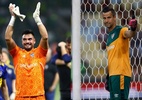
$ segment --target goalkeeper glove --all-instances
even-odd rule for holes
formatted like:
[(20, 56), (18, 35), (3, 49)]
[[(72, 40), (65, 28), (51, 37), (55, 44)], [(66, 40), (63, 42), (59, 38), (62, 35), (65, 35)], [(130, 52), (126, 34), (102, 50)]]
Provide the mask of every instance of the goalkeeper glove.
[(129, 22), (130, 29), (131, 31), (135, 31), (137, 27), (137, 19), (136, 21), (135, 16), (132, 16), (132, 20), (131, 18)]
[(15, 8), (15, 4), (10, 3), (9, 6), (9, 10), (11, 14), (11, 18), (9, 24), (11, 26), (13, 26), (15, 22), (16, 17), (15, 16), (15, 15), (12, 10)]
[(20, 19), (22, 22), (24, 20), (26, 16), (22, 14), (20, 14), (20, 11), (18, 6), (17, 6), (11, 11), (13, 11), (15, 15), (17, 15)]
[(40, 7), (41, 3), (39, 2), (38, 1), (34, 14), (33, 12), (33, 17), (35, 21), (37, 24), (38, 25), (42, 24), (42, 22), (39, 16), (40, 16)]

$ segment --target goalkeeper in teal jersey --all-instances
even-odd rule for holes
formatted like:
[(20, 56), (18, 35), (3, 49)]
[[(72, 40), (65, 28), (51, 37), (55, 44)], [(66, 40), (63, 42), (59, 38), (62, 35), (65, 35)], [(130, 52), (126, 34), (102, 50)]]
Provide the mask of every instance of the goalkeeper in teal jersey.
[[(0, 46), (0, 87), (2, 91), (4, 99), (5, 100), (9, 100), (8, 90), (6, 80), (7, 72), (6, 68), (8, 67), (1, 61), (2, 57), (2, 49)], [(2, 97), (3, 96), (0, 96), (0, 100), (3, 100)]]
[(129, 59), (129, 41), (134, 35), (135, 37), (137, 25), (137, 20), (133, 17), (129, 22), (130, 29), (126, 27), (121, 27), (123, 26), (116, 25), (116, 12), (111, 8), (106, 6), (103, 10), (102, 13), (104, 25), (107, 27), (109, 34), (108, 32), (107, 46), (108, 62), (108, 67), (109, 79), (108, 83), (109, 89), (108, 87), (110, 94), (110, 100), (128, 100), (130, 84), (132, 72)]

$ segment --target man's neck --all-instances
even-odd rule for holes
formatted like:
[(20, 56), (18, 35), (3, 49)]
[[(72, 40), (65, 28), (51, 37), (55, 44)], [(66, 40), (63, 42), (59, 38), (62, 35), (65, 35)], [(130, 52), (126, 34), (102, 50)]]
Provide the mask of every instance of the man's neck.
[(116, 25), (115, 23), (112, 27), (108, 28), (108, 31), (111, 32), (116, 26)]

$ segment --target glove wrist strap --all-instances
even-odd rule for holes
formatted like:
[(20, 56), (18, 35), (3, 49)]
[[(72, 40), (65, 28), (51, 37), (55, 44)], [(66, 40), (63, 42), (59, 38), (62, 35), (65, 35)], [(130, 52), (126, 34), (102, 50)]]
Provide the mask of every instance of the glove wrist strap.
[(14, 26), (15, 20), (16, 18), (13, 16), (12, 15), (10, 21), (8, 25), (13, 26)]
[(37, 25), (41, 25), (42, 23), (41, 19), (39, 18), (41, 17), (37, 17), (36, 16), (35, 21), (37, 24)]

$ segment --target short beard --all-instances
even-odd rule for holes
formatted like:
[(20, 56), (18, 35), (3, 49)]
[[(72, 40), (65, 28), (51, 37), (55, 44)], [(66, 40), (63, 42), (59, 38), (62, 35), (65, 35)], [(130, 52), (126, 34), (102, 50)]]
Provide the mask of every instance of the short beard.
[(29, 51), (33, 48), (23, 48), (27, 51)]

